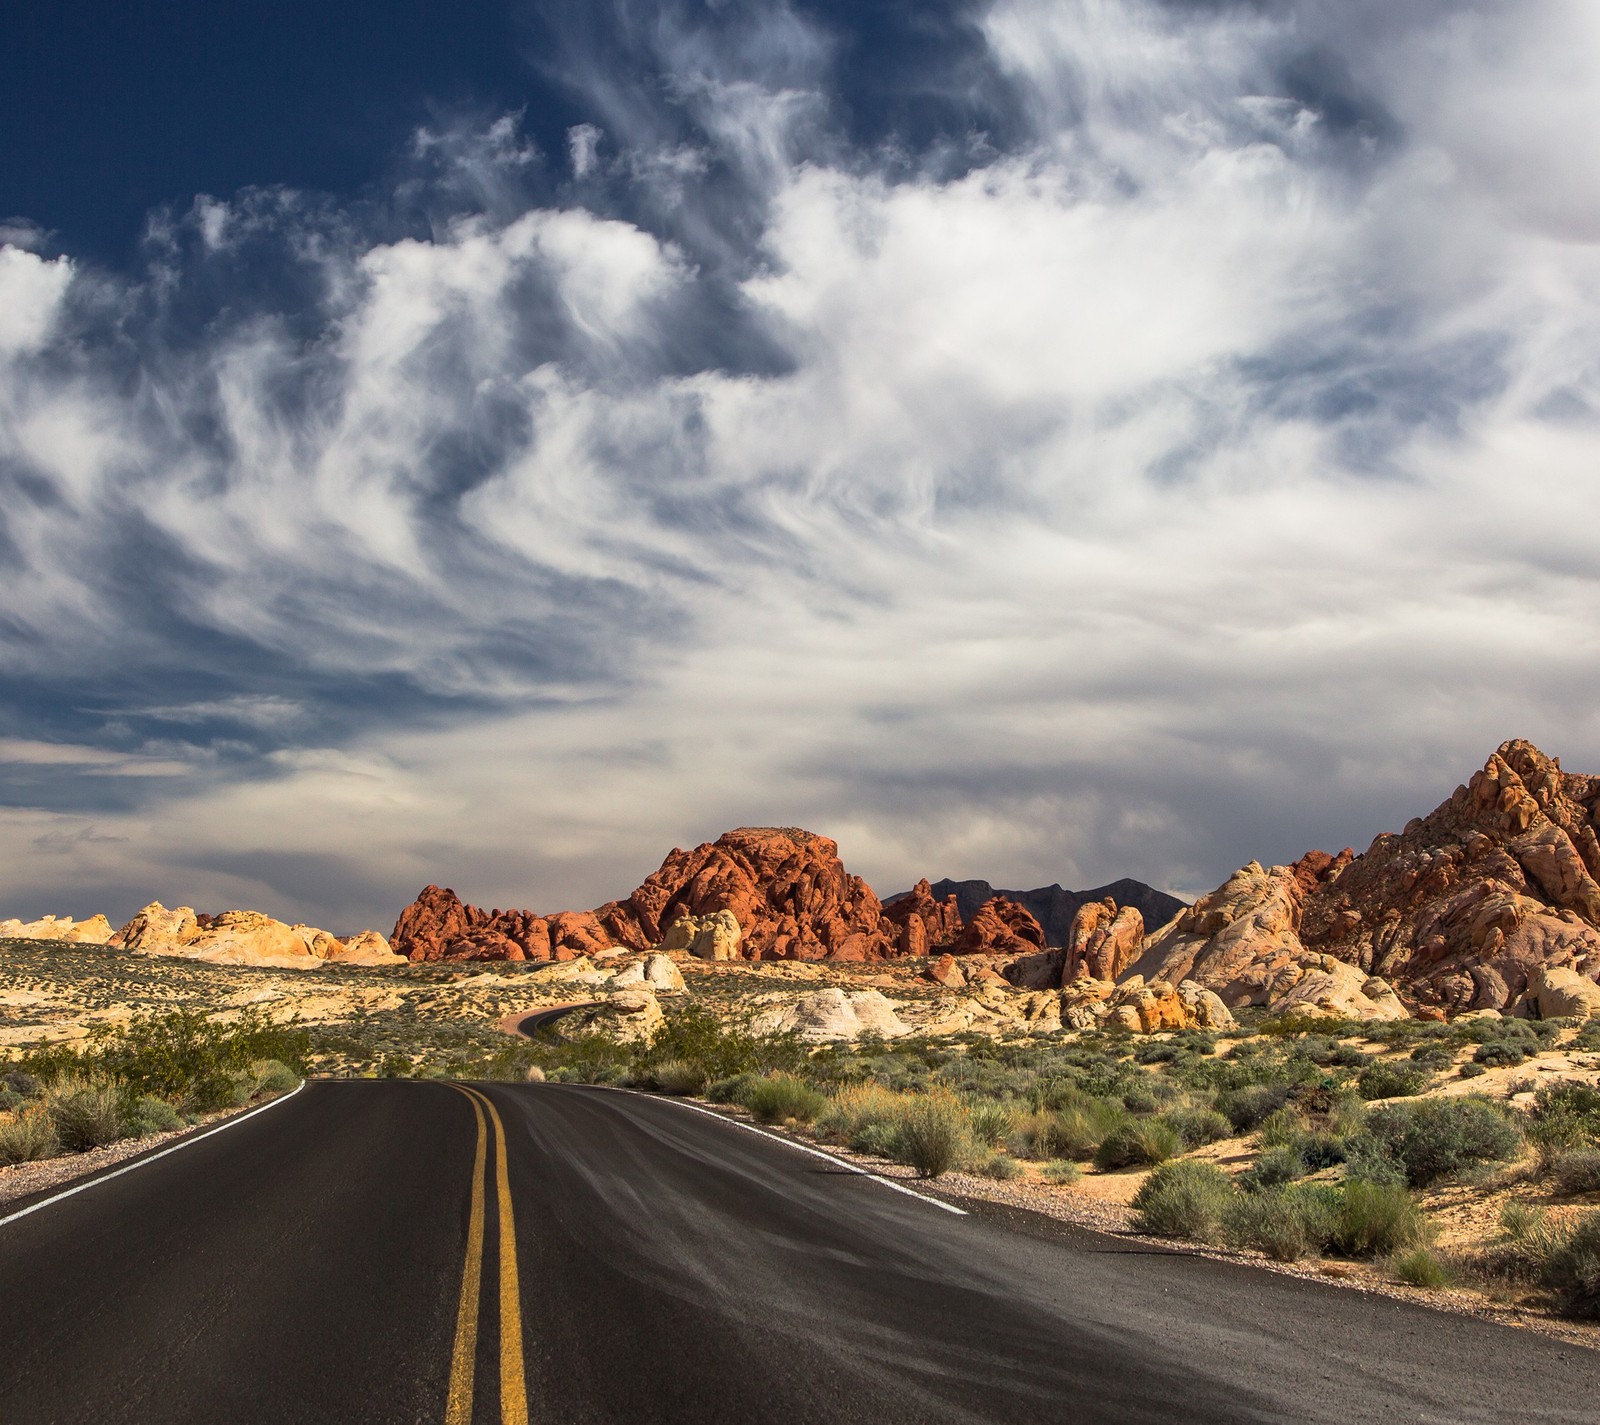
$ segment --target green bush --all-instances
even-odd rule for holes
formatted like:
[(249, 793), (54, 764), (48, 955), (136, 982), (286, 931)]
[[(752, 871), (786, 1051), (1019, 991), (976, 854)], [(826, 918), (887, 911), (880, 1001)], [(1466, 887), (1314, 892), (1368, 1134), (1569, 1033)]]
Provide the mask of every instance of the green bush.
[(1537, 1091), (1528, 1126), (1528, 1137), (1538, 1147), (1542, 1163), (1546, 1165), (1557, 1155), (1569, 1150), (1600, 1146), (1600, 1090), (1578, 1081), (1567, 1080), (1545, 1085)]
[(1556, 1190), (1561, 1196), (1572, 1196), (1600, 1192), (1600, 1149), (1580, 1148), (1557, 1154), (1550, 1163), (1549, 1172)]
[(199, 1011), (183, 1010), (134, 1017), (120, 1032), (108, 1030), (93, 1035), (81, 1061), (83, 1067), (134, 1093), (160, 1097), (201, 1113), (235, 1103), (240, 1079), (256, 1060), (275, 1060), (303, 1074), (311, 1043), (305, 1030), (276, 1025), (254, 1008), (243, 1010), (232, 1024), (218, 1024)]
[(1226, 1173), (1213, 1164), (1190, 1159), (1167, 1163), (1157, 1168), (1140, 1187), (1133, 1200), (1136, 1230), (1149, 1235), (1209, 1242), (1220, 1239), (1223, 1214), (1236, 1193)]
[(969, 1128), (975, 1142), (984, 1147), (993, 1147), (1005, 1141), (1018, 1125), (1021, 1116), (1014, 1105), (985, 1098), (965, 1097), (963, 1101), (967, 1110)]
[(289, 1066), (275, 1059), (264, 1059), (251, 1062), (250, 1071), (254, 1078), (253, 1096), (265, 1094), (277, 1095), (293, 1091), (302, 1080)]
[(1294, 1148), (1282, 1145), (1261, 1151), (1252, 1167), (1241, 1177), (1240, 1185), (1250, 1191), (1278, 1187), (1305, 1176), (1306, 1166), (1299, 1152)]
[(1307, 1133), (1309, 1126), (1304, 1116), (1295, 1108), (1286, 1106), (1273, 1112), (1263, 1119), (1257, 1132), (1260, 1144), (1265, 1147), (1297, 1147)]
[(52, 1157), (62, 1150), (49, 1114), (40, 1108), (21, 1115), (13, 1121), (0, 1123), (0, 1165), (9, 1165)]
[(47, 1096), (47, 1110), (56, 1136), (67, 1151), (80, 1152), (110, 1144), (125, 1136), (118, 1093), (113, 1088), (85, 1086), (53, 1091)]
[(983, 1176), (1002, 1181), (1013, 1180), (1022, 1174), (1022, 1167), (1014, 1158), (1004, 1152), (997, 1152), (990, 1155), (977, 1165), (975, 1171)]
[(1090, 1158), (1107, 1134), (1129, 1121), (1127, 1111), (1118, 1100), (1083, 1094), (1074, 1090), (1066, 1094), (1053, 1096), (1056, 1106), (1043, 1109), (1018, 1121), (1012, 1135), (1013, 1145), (1022, 1155), (1042, 1159), (1063, 1157), (1081, 1160)]
[(1077, 1183), (1083, 1174), (1077, 1163), (1067, 1159), (1054, 1159), (1045, 1163), (1041, 1170), (1043, 1179), (1050, 1184), (1065, 1185)]
[(166, 1100), (149, 1095), (139, 1095), (123, 1109), (123, 1126), (128, 1137), (144, 1137), (159, 1133), (175, 1130), (184, 1126), (184, 1119)]
[(707, 1086), (706, 1070), (699, 1064), (675, 1058), (658, 1062), (648, 1072), (646, 1081), (649, 1087), (663, 1094), (680, 1096), (697, 1094)]
[(1394, 1184), (1354, 1181), (1343, 1186), (1331, 1241), (1342, 1254), (1354, 1257), (1389, 1256), (1405, 1249), (1425, 1244), (1429, 1235), (1426, 1219), (1405, 1188)]
[(19, 1069), (14, 1069), (4, 1074), (3, 1083), (5, 1088), (23, 1099), (37, 1098), (43, 1090), (38, 1078), (32, 1074)]
[(1177, 1134), (1185, 1147), (1194, 1148), (1231, 1137), (1232, 1127), (1228, 1119), (1214, 1110), (1198, 1108), (1173, 1108), (1162, 1115), (1163, 1119)]
[(1452, 1280), (1451, 1274), (1435, 1254), (1426, 1247), (1418, 1247), (1402, 1253), (1392, 1259), (1389, 1265), (1398, 1280), (1409, 1285), (1432, 1289), (1437, 1289), (1449, 1286)]
[(894, 1140), (892, 1157), (914, 1168), (919, 1177), (930, 1179), (940, 1176), (971, 1155), (972, 1146), (964, 1107), (953, 1095), (930, 1093), (911, 1096), (902, 1108)]
[(1480, 1045), (1475, 1051), (1472, 1062), (1485, 1068), (1521, 1066), (1534, 1050), (1526, 1044), (1513, 1040), (1493, 1040)]
[(1176, 1132), (1167, 1124), (1159, 1120), (1136, 1120), (1116, 1128), (1101, 1141), (1094, 1154), (1095, 1165), (1103, 1170), (1159, 1164), (1177, 1155), (1182, 1149), (1182, 1143)]
[(895, 1148), (904, 1096), (874, 1083), (846, 1086), (835, 1093), (817, 1121), (824, 1135), (845, 1143), (854, 1150), (891, 1158), (895, 1156)]
[(1600, 1318), (1600, 1212), (1592, 1212), (1584, 1216), (1569, 1233), (1565, 1233), (1546, 1258), (1541, 1275), (1543, 1283), (1556, 1293), (1561, 1310), (1568, 1315), (1588, 1319)]
[(746, 1072), (717, 1080), (706, 1089), (706, 1098), (711, 1102), (720, 1104), (743, 1103), (744, 1096), (755, 1083), (759, 1081), (761, 1076), (754, 1073)]
[(1401, 1167), (1409, 1184), (1420, 1188), (1477, 1163), (1506, 1161), (1517, 1154), (1522, 1138), (1517, 1128), (1487, 1100), (1471, 1097), (1455, 1097), (1392, 1105), (1372, 1113), (1368, 1129), (1385, 1154)]
[(1422, 1044), (1411, 1051), (1410, 1059), (1422, 1069), (1432, 1072), (1436, 1072), (1449, 1067), (1455, 1062), (1456, 1049), (1448, 1044), (1435, 1041)]
[(1336, 1212), (1324, 1194), (1281, 1188), (1268, 1188), (1234, 1197), (1223, 1210), (1222, 1223), (1224, 1238), (1230, 1245), (1255, 1249), (1276, 1260), (1289, 1262), (1320, 1252), (1335, 1234)]
[(677, 1059), (696, 1065), (704, 1075), (704, 1083), (745, 1072), (765, 1072), (771, 1070), (794, 1070), (804, 1061), (805, 1047), (795, 1035), (760, 1035), (739, 1024), (730, 1025), (708, 1007), (691, 1002), (670, 1011), (650, 1046), (635, 1057), (634, 1076), (646, 1080), (657, 1064)]
[(779, 1072), (756, 1080), (745, 1089), (742, 1101), (757, 1118), (765, 1122), (788, 1122), (811, 1123), (828, 1108), (828, 1099), (804, 1080), (792, 1074)]
[(1245, 1133), (1256, 1128), (1288, 1102), (1289, 1086), (1280, 1084), (1256, 1084), (1228, 1091), (1218, 1097), (1217, 1107), (1231, 1122), (1236, 1132)]
[(1469, 1061), (1462, 1064), (1458, 1070), (1458, 1077), (1466, 1079), (1482, 1076), (1486, 1071), (1483, 1065)]
[(1371, 1100), (1413, 1096), (1421, 1092), (1428, 1084), (1430, 1075), (1426, 1069), (1418, 1065), (1381, 1061), (1369, 1063), (1357, 1076), (1356, 1087), (1362, 1098)]

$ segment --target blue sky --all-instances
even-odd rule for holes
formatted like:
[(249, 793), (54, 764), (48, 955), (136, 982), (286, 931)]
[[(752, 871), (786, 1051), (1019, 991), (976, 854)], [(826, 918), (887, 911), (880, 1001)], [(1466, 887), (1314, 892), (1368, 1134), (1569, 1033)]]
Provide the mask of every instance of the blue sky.
[(1577, 136), (1600, 128), (1600, 17), (1576, 0), (1315, 4), (1281, 0), (998, 0), (995, 4), (226, 7), (60, 5), (12, 15), (0, 54), (0, 569), (0, 914), (128, 912), (146, 900), (250, 906), (343, 929), (386, 922), (429, 879), (493, 905), (585, 906), (630, 889), (666, 852), (744, 822), (810, 825), (885, 892), (924, 874), (1086, 885), (1128, 875), (1194, 894), (1243, 861), (1365, 841), (1436, 803), (1505, 736), (1529, 735), (1575, 770), (1600, 770), (1593, 531), (1600, 508), (1600, 171)]

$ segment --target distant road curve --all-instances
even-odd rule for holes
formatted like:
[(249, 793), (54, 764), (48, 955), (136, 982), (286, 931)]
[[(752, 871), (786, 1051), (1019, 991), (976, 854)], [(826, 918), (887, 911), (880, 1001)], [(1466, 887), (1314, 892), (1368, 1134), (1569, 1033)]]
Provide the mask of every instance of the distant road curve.
[(597, 1001), (586, 1000), (545, 1007), (530, 1011), (517, 1011), (502, 1018), (498, 1023), (498, 1028), (506, 1033), (531, 1038), (537, 1030), (577, 1010), (591, 1007)]
[(1600, 1398), (1600, 1352), (1363, 1293), (1087, 1233), (1039, 1216), (972, 1202), (960, 1217), (781, 1143), (661, 1098), (568, 1085), (388, 1081), (316, 1081), (282, 1107), (0, 1228), (0, 1420), (7, 1425), (217, 1425), (459, 1425), (534, 1422), (853, 1422), (912, 1425), (942, 1422), (1517, 1422), (1593, 1423)]

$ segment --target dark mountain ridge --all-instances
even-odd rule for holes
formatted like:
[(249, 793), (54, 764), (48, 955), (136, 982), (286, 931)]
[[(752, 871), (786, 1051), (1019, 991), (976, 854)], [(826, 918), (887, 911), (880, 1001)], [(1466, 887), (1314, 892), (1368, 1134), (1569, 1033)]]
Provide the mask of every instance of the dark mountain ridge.
[[(1119, 907), (1132, 905), (1139, 910), (1149, 931), (1161, 927), (1186, 907), (1186, 902), (1129, 877), (1109, 884), (1084, 891), (1071, 891), (1057, 884), (1025, 891), (995, 889), (989, 882), (977, 879), (958, 881), (946, 878), (931, 885), (932, 894), (939, 899), (954, 894), (963, 922), (969, 922), (984, 903), (996, 896), (1021, 904), (1034, 915), (1044, 929), (1047, 946), (1062, 947), (1075, 914), (1082, 905), (1111, 897)], [(885, 904), (901, 899), (910, 891), (886, 897)]]

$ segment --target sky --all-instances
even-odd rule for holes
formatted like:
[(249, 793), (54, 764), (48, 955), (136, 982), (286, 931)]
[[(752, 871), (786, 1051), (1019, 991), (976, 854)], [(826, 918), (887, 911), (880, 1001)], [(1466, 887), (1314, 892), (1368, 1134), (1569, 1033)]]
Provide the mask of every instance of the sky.
[(428, 881), (489, 906), (586, 907), (628, 892), (668, 853), (742, 824), (800, 825), (836, 838), (849, 866), (886, 894), (924, 875), (1084, 887), (1127, 876), (1194, 896), (1241, 864), (1366, 843), (1436, 805), (1507, 737), (1528, 736), (1572, 770), (1600, 772), (1600, 158), (1600, 9), (1584, 0), (905, 0), (901, 3), (241, 4), (63, 2), (14, 6), (0, 22), (0, 837), (0, 915), (127, 915), (150, 899), (381, 930)]

